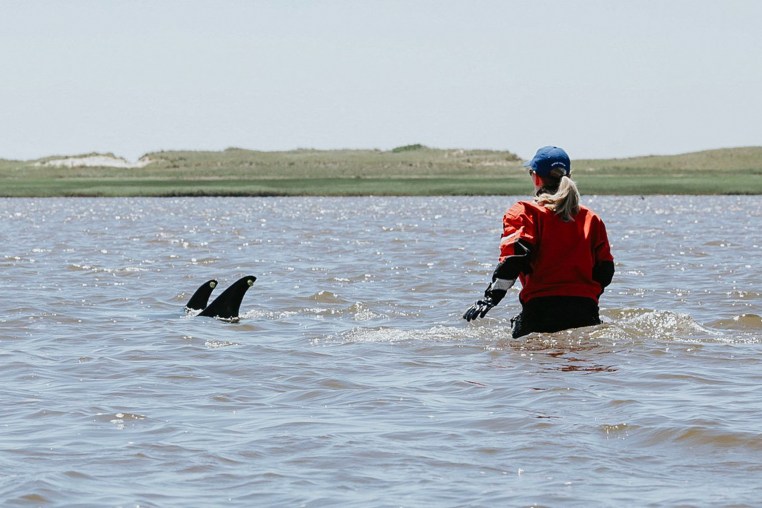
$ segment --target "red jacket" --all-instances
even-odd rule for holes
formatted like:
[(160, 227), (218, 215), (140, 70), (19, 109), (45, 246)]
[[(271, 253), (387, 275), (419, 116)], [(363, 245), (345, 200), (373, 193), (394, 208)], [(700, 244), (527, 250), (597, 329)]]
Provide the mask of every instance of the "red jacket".
[(525, 303), (537, 297), (554, 296), (573, 296), (590, 298), (597, 302), (600, 295), (611, 280), (614, 270), (613, 260), (604, 223), (596, 214), (582, 205), (573, 221), (565, 222), (552, 211), (533, 202), (520, 201), (513, 205), (506, 213), (503, 219), (503, 231), (500, 244), (500, 264), (494, 275), (500, 278), (515, 278), (517, 274), (522, 284), (519, 301)]

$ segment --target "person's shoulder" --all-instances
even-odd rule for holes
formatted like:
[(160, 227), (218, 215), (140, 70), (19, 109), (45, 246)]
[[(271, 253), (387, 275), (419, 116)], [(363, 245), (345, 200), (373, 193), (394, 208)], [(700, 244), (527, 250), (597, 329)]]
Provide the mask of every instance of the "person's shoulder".
[(595, 211), (588, 207), (583, 205), (579, 205), (579, 210), (577, 216), (580, 217), (586, 217), (587, 219), (592, 221), (603, 222), (601, 218)]
[(517, 201), (510, 206), (507, 210), (505, 215), (518, 215), (522, 214), (526, 211), (528, 206), (532, 207), (530, 202), (524, 201)]
[(514, 203), (509, 209), (509, 211), (513, 211), (526, 212), (542, 210), (544, 208), (533, 201), (528, 201), (522, 200)]
[(525, 217), (533, 217), (540, 213), (542, 213), (545, 208), (531, 201), (517, 201), (505, 212), (505, 218), (510, 219), (517, 219)]

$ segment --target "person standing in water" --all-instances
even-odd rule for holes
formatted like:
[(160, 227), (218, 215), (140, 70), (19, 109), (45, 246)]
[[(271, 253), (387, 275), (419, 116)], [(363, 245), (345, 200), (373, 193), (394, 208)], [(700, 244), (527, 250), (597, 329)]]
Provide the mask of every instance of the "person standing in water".
[(489, 310), (500, 302), (518, 278), (522, 286), (519, 296), (522, 312), (511, 320), (512, 336), (517, 338), (533, 332), (553, 332), (566, 329), (600, 324), (598, 301), (600, 296), (613, 278), (614, 264), (604, 222), (591, 210), (579, 204), (580, 194), (571, 177), (571, 161), (563, 148), (547, 146), (538, 150), (533, 159), (523, 165), (528, 168), (535, 187), (534, 201), (518, 201), (503, 216), (503, 232), (501, 236), (499, 262), (484, 296), (470, 307), (462, 317), (468, 321), (484, 317)]

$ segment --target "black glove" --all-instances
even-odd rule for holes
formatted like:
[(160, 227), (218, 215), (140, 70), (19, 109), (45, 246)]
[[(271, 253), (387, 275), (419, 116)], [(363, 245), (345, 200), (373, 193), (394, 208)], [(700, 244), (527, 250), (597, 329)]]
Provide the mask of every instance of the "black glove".
[(496, 305), (503, 299), (507, 292), (505, 289), (493, 289), (494, 282), (485, 290), (484, 297), (476, 302), (464, 313), (463, 318), (470, 322), (478, 317), (483, 318), (490, 309)]

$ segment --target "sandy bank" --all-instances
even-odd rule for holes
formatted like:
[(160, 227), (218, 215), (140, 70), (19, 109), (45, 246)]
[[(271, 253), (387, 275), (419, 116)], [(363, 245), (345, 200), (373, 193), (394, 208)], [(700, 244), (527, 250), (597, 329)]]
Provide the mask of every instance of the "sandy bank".
[(123, 158), (109, 155), (90, 155), (86, 156), (64, 157), (49, 159), (38, 163), (35, 165), (44, 166), (67, 167), (102, 167), (125, 168), (141, 168), (151, 163), (150, 158), (144, 157), (133, 163)]

